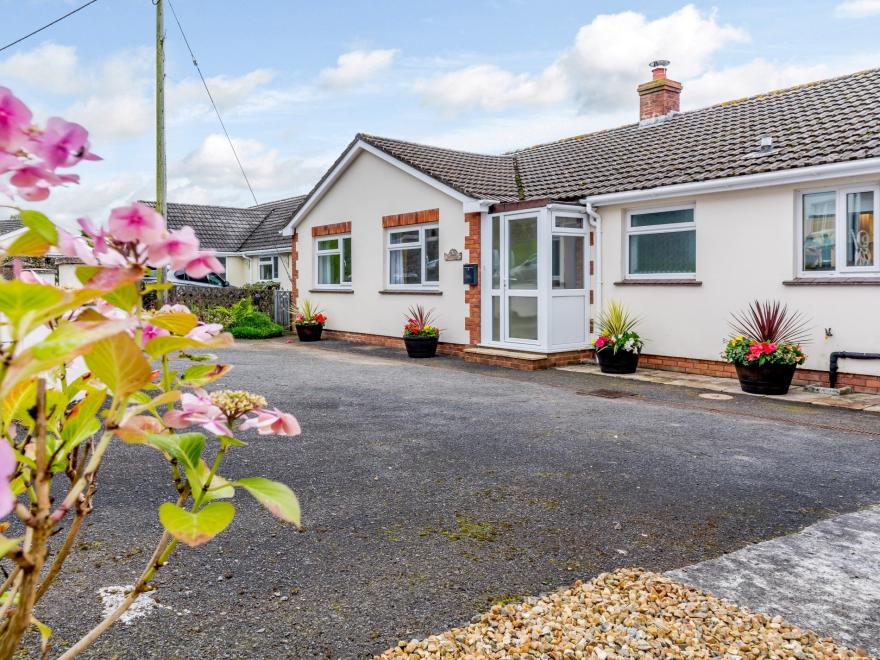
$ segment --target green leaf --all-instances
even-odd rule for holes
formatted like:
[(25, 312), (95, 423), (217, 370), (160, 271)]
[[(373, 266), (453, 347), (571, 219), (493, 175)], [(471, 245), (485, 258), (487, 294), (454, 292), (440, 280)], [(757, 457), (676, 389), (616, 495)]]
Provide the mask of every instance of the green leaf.
[(153, 360), (176, 350), (182, 350), (190, 348), (221, 348), (233, 345), (233, 337), (228, 333), (222, 333), (206, 341), (198, 341), (187, 337), (171, 336), (164, 336), (156, 337), (149, 341), (146, 346), (147, 352)]
[(300, 526), (300, 507), (297, 497), (289, 487), (282, 483), (259, 477), (237, 479), (231, 483), (235, 486), (240, 486), (244, 488), (268, 510), (274, 515), (284, 521)]
[(32, 210), (20, 210), (19, 215), (22, 224), (53, 245), (57, 244), (58, 240), (58, 235), (57, 230), (53, 222), (45, 214)]
[(174, 286), (170, 283), (151, 283), (143, 285), (143, 291), (146, 292), (166, 290), (170, 289)]
[(33, 256), (38, 257), (46, 254), (52, 245), (51, 241), (48, 241), (36, 231), (29, 229), (18, 236), (6, 249), (7, 256)]
[(103, 297), (106, 301), (118, 308), (130, 313), (140, 303), (140, 291), (137, 284), (133, 282), (129, 282), (106, 294)]
[(201, 387), (222, 377), (232, 369), (232, 365), (197, 364), (190, 367), (185, 370), (181, 377), (180, 383), (182, 386), (197, 387)]
[(31, 353), (37, 360), (43, 360), (64, 355), (84, 346), (117, 334), (133, 325), (133, 320), (113, 320), (62, 322), (51, 333), (32, 348)]
[(49, 640), (52, 634), (52, 630), (49, 626), (32, 616), (31, 616), (30, 621), (38, 630), (41, 637), (41, 649), (44, 658), (48, 656), (49, 646), (48, 647)]
[(179, 400), (181, 393), (177, 390), (173, 390), (163, 393), (153, 398), (143, 392), (139, 392), (132, 396), (132, 400), (138, 404), (127, 409), (125, 419), (131, 416), (138, 415), (147, 411), (154, 411), (158, 406), (172, 403)]
[(205, 444), (205, 436), (200, 433), (186, 433), (184, 434), (146, 434), (146, 440), (148, 444), (161, 450), (179, 462), (186, 468), (195, 469), (199, 464)]
[(157, 314), (147, 319), (151, 324), (164, 329), (176, 335), (185, 335), (198, 325), (198, 319), (195, 314), (187, 312), (166, 312)]
[(195, 513), (185, 510), (167, 501), (159, 507), (159, 518), (165, 529), (175, 538), (191, 547), (196, 547), (209, 541), (226, 528), (233, 520), (235, 513), (235, 507), (229, 502), (211, 502)]
[(64, 301), (65, 293), (61, 290), (49, 285), (30, 283), (15, 279), (7, 281), (0, 279), (0, 310), (14, 326), (19, 325), (23, 318), (29, 315), (35, 315), (40, 310), (58, 305)]
[(98, 378), (118, 397), (125, 397), (135, 392), (150, 382), (152, 375), (152, 371), (141, 350), (130, 336), (123, 332), (95, 343), (89, 353), (85, 355), (85, 362), (94, 375)]
[(22, 542), (23, 538), (24, 537), (10, 538), (0, 534), (0, 557), (4, 557), (18, 548)]
[(67, 419), (61, 431), (61, 436), (69, 450), (77, 446), (100, 429), (100, 421), (98, 414), (106, 398), (106, 391), (92, 387), (86, 389), (86, 394), (83, 399), (76, 403), (67, 415)]
[[(202, 459), (194, 466), (186, 466), (185, 473), (192, 493), (194, 497), (198, 497), (201, 493), (203, 487), (207, 481), (210, 471), (207, 465)], [(230, 485), (228, 481), (216, 474), (212, 478), (204, 497), (206, 501), (221, 499), (227, 499), (235, 496), (235, 489)]]

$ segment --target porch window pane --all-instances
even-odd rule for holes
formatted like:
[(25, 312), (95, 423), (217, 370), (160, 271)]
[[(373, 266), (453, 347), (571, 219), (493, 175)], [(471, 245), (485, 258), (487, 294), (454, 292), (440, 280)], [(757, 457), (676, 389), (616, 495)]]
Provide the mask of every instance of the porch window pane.
[(694, 209), (689, 208), (685, 209), (669, 210), (641, 213), (631, 213), (631, 224), (632, 228), (681, 223), (690, 223), (694, 222)]
[(552, 288), (557, 289), (584, 289), (584, 238), (580, 236), (553, 236), (552, 249)]
[(331, 250), (338, 250), (338, 239), (325, 239), (318, 241), (317, 249), (320, 251)]
[(425, 249), (426, 255), (425, 274), (426, 282), (439, 282), (439, 263), (440, 259), (439, 242), (439, 228), (430, 228), (425, 230)]
[(413, 284), (421, 284), (421, 259), (422, 252), (421, 248), (408, 248), (406, 249), (392, 250), (390, 253), (390, 283), (394, 285)]
[(318, 256), (318, 283), (322, 285), (340, 284), (340, 255), (338, 254), (322, 255)]
[(697, 233), (693, 230), (684, 231), (643, 234), (630, 234), (629, 239), (629, 273), (637, 275), (664, 274), (688, 274), (695, 273), (696, 250), (695, 238)]
[(351, 283), (352, 269), (351, 242), (351, 237), (347, 237), (343, 239), (342, 256), (343, 270), (342, 281), (345, 283)]
[(856, 267), (866, 267), (874, 265), (874, 205), (873, 192), (866, 192), (848, 193), (846, 197), (847, 207), (846, 237), (847, 253), (847, 266)]
[(501, 239), (501, 220), (499, 216), (492, 217), (492, 289), (496, 290), (500, 289), (500, 261)]
[(537, 289), (538, 283), (537, 256), (537, 218), (508, 219), (508, 284), (510, 289), (529, 290)]
[(835, 191), (803, 194), (803, 267), (805, 271), (831, 271), (835, 269), (835, 237), (836, 195)]
[(492, 296), (492, 341), (500, 341), (501, 333), (501, 300), (500, 296)]
[(579, 217), (555, 217), (555, 226), (560, 229), (583, 229), (584, 225), (584, 219)]
[(508, 300), (509, 313), (508, 317), (508, 333), (511, 339), (538, 340), (538, 297), (510, 296)]

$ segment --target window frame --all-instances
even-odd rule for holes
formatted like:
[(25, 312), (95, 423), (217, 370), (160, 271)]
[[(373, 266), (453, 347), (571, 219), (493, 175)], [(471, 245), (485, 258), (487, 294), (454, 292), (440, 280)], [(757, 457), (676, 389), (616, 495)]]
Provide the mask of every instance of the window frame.
[[(858, 275), (880, 276), (880, 185), (869, 182), (862, 184), (853, 184), (841, 186), (830, 186), (799, 190), (796, 195), (795, 232), (796, 267), (797, 277), (806, 278), (837, 278)], [(835, 244), (834, 248), (835, 269), (827, 271), (805, 269), (803, 244), (804, 236), (804, 196), (818, 193), (831, 193), (835, 195), (835, 221), (834, 228)], [(847, 235), (847, 215), (846, 198), (848, 194), (871, 192), (873, 197), (874, 232), (873, 243), (874, 266), (846, 266)]]
[[(696, 203), (628, 209), (625, 212), (623, 249), (624, 257), (624, 268), (623, 279), (630, 280), (674, 279), (679, 280), (696, 280), (697, 272), (696, 236), (697, 224)], [(630, 250), (630, 237), (634, 235), (670, 233), (682, 233), (687, 231), (695, 232), (695, 241), (694, 268), (693, 272), (672, 272), (639, 274), (630, 272), (631, 255)], [(650, 213), (674, 211), (689, 210), (693, 211), (693, 221), (686, 223), (671, 223), (641, 227), (632, 227), (632, 217)]]
[[(350, 232), (332, 234), (314, 237), (314, 247), (313, 251), (314, 255), (313, 284), (315, 289), (330, 290), (348, 290), (352, 288), (353, 268), (351, 278), (348, 282), (344, 282), (345, 264), (343, 245), (343, 240), (348, 238), (351, 242), (352, 236)], [(339, 262), (340, 268), (339, 276), (340, 284), (321, 284), (319, 280), (320, 262), (319, 257), (324, 256), (330, 256), (338, 254), (340, 258)], [(339, 240), (337, 249), (323, 250), (319, 249), (319, 245), (321, 241), (334, 240)], [(353, 261), (351, 253), (348, 258)]]
[[(257, 264), (258, 268), (258, 281), (280, 281), (280, 255), (258, 255), (258, 260)], [(270, 262), (275, 276), (267, 279), (262, 277), (262, 267), (265, 265), (263, 261), (268, 259)]]
[[(401, 290), (438, 290), (440, 285), (440, 264), (442, 260), (442, 252), (440, 248), (439, 223), (423, 223), (425, 224), (408, 225), (386, 228), (384, 238), (385, 260), (385, 285), (388, 289)], [(421, 261), (420, 284), (392, 284), (391, 279), (391, 257), (393, 252), (417, 248), (421, 250)], [(427, 267), (426, 231), (437, 228), (438, 254), (437, 281), (426, 281)], [(411, 243), (391, 244), (391, 238), (394, 233), (418, 231), (420, 241)]]

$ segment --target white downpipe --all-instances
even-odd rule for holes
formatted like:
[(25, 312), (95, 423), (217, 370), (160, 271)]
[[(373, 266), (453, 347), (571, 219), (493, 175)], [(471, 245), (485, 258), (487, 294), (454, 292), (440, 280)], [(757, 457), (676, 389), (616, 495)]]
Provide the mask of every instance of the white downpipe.
[[(588, 222), (595, 230), (595, 285), (594, 308), (601, 314), (602, 308), (603, 273), (602, 262), (602, 231), (601, 216), (594, 209), (592, 204), (588, 201), (584, 200), (585, 209), (589, 219)], [(598, 313), (594, 316), (598, 320)], [(595, 334), (591, 332), (590, 335)]]

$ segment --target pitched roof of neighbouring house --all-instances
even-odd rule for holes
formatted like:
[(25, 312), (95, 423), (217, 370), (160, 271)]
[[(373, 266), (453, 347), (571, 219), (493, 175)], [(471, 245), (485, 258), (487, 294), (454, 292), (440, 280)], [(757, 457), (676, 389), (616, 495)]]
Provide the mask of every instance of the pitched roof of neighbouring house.
[[(289, 238), (281, 236), (279, 232), (291, 218), (294, 211), (286, 212), (291, 200), (287, 199), (248, 208), (242, 208), (168, 202), (167, 207), (167, 224), (172, 231), (186, 225), (193, 228), (203, 247), (220, 252), (245, 252), (253, 250), (276, 249), (289, 250), (291, 246)], [(155, 202), (143, 202), (151, 206), (155, 206)]]
[(269, 249), (281, 246), (290, 247), (290, 238), (280, 236), (281, 230), (288, 224), (305, 199), (306, 195), (302, 195), (253, 206), (249, 209), (266, 213), (263, 221), (241, 245), (241, 251)]
[(4, 236), (10, 233), (23, 228), (20, 217), (17, 214), (4, 219), (0, 219), (0, 236)]
[[(606, 193), (619, 192), (880, 157), (880, 69), (874, 69), (684, 112), (650, 125), (633, 124), (522, 149), (498, 156), (482, 155), (361, 134), (358, 138), (458, 191), (475, 198), (490, 198), (504, 201), (547, 198), (565, 200)], [(772, 137), (774, 148), (765, 154), (758, 149), (762, 137)]]

